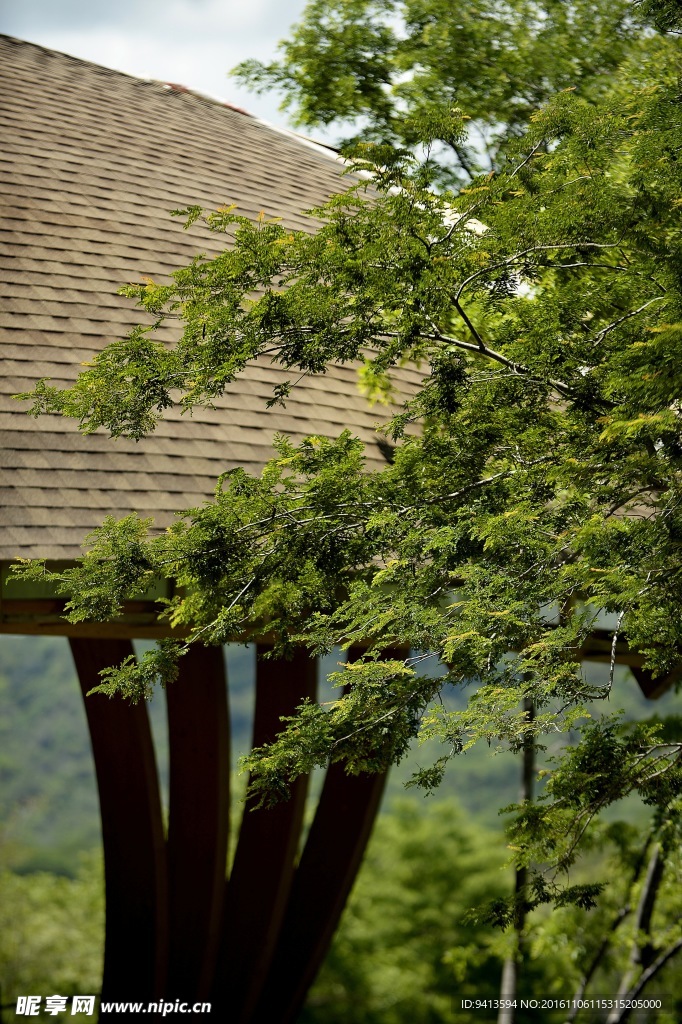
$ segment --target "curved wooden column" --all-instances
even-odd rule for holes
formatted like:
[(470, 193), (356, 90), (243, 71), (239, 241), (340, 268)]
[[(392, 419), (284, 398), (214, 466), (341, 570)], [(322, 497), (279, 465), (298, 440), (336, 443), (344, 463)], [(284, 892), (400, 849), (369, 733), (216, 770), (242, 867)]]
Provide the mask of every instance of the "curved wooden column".
[(317, 809), (295, 876), (276, 951), (263, 993), (252, 1019), (253, 1024), (288, 1024), (296, 1019), (309, 989), (324, 959), (361, 862), (381, 800), (386, 780), (386, 774), (347, 776), (341, 763), (329, 766)]
[[(293, 786), (290, 798), (272, 808), (255, 810), (246, 802), (234, 860), (226, 890), (223, 940), (212, 998), (215, 1007), (229, 1014), (230, 1024), (246, 1024), (261, 992), (279, 933), (291, 886), (296, 856), (302, 828), (308, 780), (301, 777)], [(292, 715), (306, 697), (314, 700), (316, 693), (317, 661), (301, 651), (289, 659), (257, 659), (256, 700), (252, 745), (259, 746), (273, 740), (281, 730), (280, 717)], [(279, 1017), (273, 1016), (269, 1024), (275, 1024)], [(261, 654), (268, 648), (259, 648)]]
[[(157, 771), (147, 710), (144, 702), (133, 706), (121, 699), (95, 695), (84, 700), (91, 739), (99, 790), (104, 852), (106, 903), (105, 955), (102, 994), (104, 1000), (151, 1000), (162, 995), (165, 985), (167, 960), (167, 904), (165, 848)], [(83, 695), (100, 682), (99, 670), (117, 664), (134, 651), (128, 640), (71, 638), (70, 643)]]
[(169, 965), (167, 997), (190, 1002), (207, 997), (202, 987), (213, 974), (219, 940), (226, 867), (229, 825), (229, 750), (230, 742), (226, 676), (223, 649), (195, 644), (179, 662), (179, 676), (166, 690), (168, 720), (170, 764), (168, 852), (169, 922)]
[[(325, 957), (362, 860), (384, 791), (387, 773), (348, 776), (340, 762), (328, 767), (314, 818), (297, 868), (271, 968), (262, 994), (250, 1024), (291, 1024), (299, 1014), (307, 993)], [(349, 650), (349, 661), (359, 656), (360, 649)], [(402, 656), (402, 652), (387, 651), (385, 657)]]

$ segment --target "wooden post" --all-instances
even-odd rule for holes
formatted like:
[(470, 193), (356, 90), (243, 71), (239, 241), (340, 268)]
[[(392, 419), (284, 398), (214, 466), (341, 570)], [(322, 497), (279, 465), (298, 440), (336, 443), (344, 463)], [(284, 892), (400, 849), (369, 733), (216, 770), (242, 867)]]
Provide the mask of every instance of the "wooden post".
[(361, 862), (381, 800), (386, 778), (385, 774), (348, 776), (340, 763), (329, 766), (314, 819), (297, 869), (285, 918), (277, 946), (277, 950), (262, 998), (252, 1019), (253, 1024), (290, 1024), (296, 1019), (308, 991), (324, 959)]
[(221, 923), (229, 827), (229, 721), (226, 677), (223, 648), (194, 645), (179, 663), (179, 678), (167, 688), (170, 765), (168, 853), (169, 891), (169, 967), (167, 997), (189, 1002), (208, 998), (207, 986), (215, 968)]
[[(302, 776), (293, 786), (290, 798), (272, 808), (255, 810), (247, 801), (241, 825), (234, 861), (226, 890), (223, 938), (212, 999), (219, 1012), (229, 1013), (230, 1024), (245, 1024), (261, 991), (279, 933), (291, 885), (303, 821), (308, 779)], [(300, 650), (290, 659), (259, 658), (257, 662), (256, 701), (253, 735), (253, 747), (272, 741), (282, 729), (280, 717), (293, 715), (305, 698), (315, 699), (317, 668), (316, 661)], [(275, 1013), (269, 1024), (274, 1024), (280, 1018)], [(265, 654), (269, 648), (262, 647), (258, 653)]]
[[(104, 852), (106, 903), (105, 957), (102, 990), (102, 1000), (146, 1001), (161, 997), (165, 989), (167, 958), (167, 899), (165, 849), (157, 771), (146, 704), (132, 705), (119, 698), (110, 699), (102, 695), (84, 696), (100, 682), (99, 670), (119, 663), (132, 652), (132, 644), (127, 640), (70, 638), (70, 643), (83, 695), (92, 744), (99, 790)], [(115, 1015), (100, 1015), (100, 1020), (113, 1019)]]
[[(340, 762), (328, 767), (314, 818), (296, 872), (276, 951), (263, 993), (251, 1019), (251, 1024), (290, 1024), (298, 1017), (306, 995), (325, 957), (362, 860), (380, 804), (386, 781), (387, 773), (348, 775)], [(390, 649), (385, 652), (385, 658), (403, 657), (404, 651)], [(362, 650), (353, 648), (349, 652), (349, 660), (355, 660)]]
[[(213, 1002), (212, 1016), (229, 1017), (231, 1024), (292, 1024), (325, 955), (362, 858), (386, 781), (383, 775), (348, 776), (338, 763), (328, 769), (318, 806), (297, 868), (296, 863), (302, 832), (308, 780), (302, 777), (293, 785), (290, 799), (272, 809), (255, 810), (247, 804), (228, 883), (224, 883), (229, 819), (229, 726), (226, 683), (222, 649), (195, 647), (181, 662), (180, 677), (167, 691), (171, 771), (168, 844), (164, 840), (157, 771), (146, 706), (95, 695), (85, 700), (98, 780), (103, 831), (107, 909), (103, 1000), (147, 1002), (161, 998)], [(291, 660), (266, 658), (258, 660), (253, 741), (255, 747), (273, 740), (281, 729), (280, 717), (291, 716), (306, 698), (315, 699), (317, 663), (300, 650)], [(71, 645), (83, 694), (99, 683), (99, 670), (119, 663), (133, 651), (129, 640), (71, 638)]]

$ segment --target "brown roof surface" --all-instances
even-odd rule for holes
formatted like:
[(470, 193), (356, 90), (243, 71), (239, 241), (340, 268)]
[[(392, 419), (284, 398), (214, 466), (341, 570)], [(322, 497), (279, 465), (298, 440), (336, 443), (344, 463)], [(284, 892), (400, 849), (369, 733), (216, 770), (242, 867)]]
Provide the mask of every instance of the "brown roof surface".
[[(79, 434), (75, 423), (59, 417), (30, 418), (11, 396), (43, 376), (62, 384), (73, 380), (81, 363), (141, 320), (132, 302), (115, 294), (120, 285), (146, 274), (159, 280), (200, 251), (215, 252), (218, 240), (198, 225), (188, 233), (168, 213), (191, 203), (214, 207), (233, 202), (246, 215), (279, 215), (294, 228), (306, 225), (302, 212), (339, 188), (340, 161), (333, 153), (225, 105), (179, 88), (138, 79), (9, 37), (0, 37), (0, 344), (4, 370), (0, 384), (0, 559), (34, 555), (60, 560), (78, 555), (83, 537), (109, 513), (120, 516), (134, 510), (165, 526), (175, 510), (195, 504), (210, 495), (218, 474), (238, 465), (257, 472), (271, 454), (272, 433), (282, 430), (297, 439), (308, 433), (335, 434), (347, 426), (370, 442), (379, 415), (358, 392), (354, 367), (341, 367), (301, 382), (286, 408), (265, 409), (273, 384), (286, 375), (266, 362), (253, 366), (236, 382), (214, 410), (197, 409), (191, 419), (171, 412), (153, 436), (139, 443)], [(372, 458), (382, 461), (378, 448), (371, 443)]]

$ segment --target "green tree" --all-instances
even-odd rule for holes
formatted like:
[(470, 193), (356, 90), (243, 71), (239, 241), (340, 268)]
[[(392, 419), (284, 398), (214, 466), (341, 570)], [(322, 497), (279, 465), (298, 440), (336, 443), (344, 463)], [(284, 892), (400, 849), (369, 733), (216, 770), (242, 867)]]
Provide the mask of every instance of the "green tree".
[(438, 133), (441, 161), (457, 181), (469, 179), (500, 164), (508, 139), (523, 133), (533, 113), (563, 88), (578, 88), (587, 99), (603, 96), (624, 56), (638, 46), (642, 30), (633, 21), (630, 0), (616, 0), (608, 4), (585, 0), (514, 0), (503, 5), (497, 0), (473, 0), (457, 4), (438, 0), (315, 0), (306, 7), (303, 18), (280, 48), (281, 60), (266, 66), (256, 61), (245, 61), (236, 72), (245, 83), (256, 90), (279, 89), (301, 127), (335, 125), (364, 140), (412, 146), (420, 140), (423, 121), (438, 119), (449, 106), (458, 105), (471, 120), (466, 137)]
[[(682, 944), (680, 925), (680, 867), (679, 836), (665, 828), (663, 846), (656, 828), (644, 831), (619, 823), (612, 823), (597, 830), (588, 859), (592, 859), (592, 870), (607, 868), (611, 882), (596, 909), (587, 915), (575, 907), (566, 907), (533, 922), (529, 937), (529, 958), (543, 965), (546, 991), (562, 995), (571, 992), (577, 1001), (597, 994), (636, 998), (662, 994), (666, 996), (664, 1010), (653, 1017), (661, 1024), (670, 1024), (679, 1019), (682, 1002), (679, 968), (674, 959)], [(613, 1024), (628, 1018), (619, 1007), (604, 1013), (603, 1018)], [(566, 1013), (567, 1024), (590, 1017), (575, 1007)], [(646, 984), (649, 974), (654, 980), (649, 991)]]
[[(122, 599), (161, 574), (173, 580), (175, 597), (161, 613), (202, 641), (221, 643), (245, 630), (275, 636), (280, 653), (301, 642), (317, 653), (369, 640), (369, 652), (338, 675), (346, 691), (333, 706), (306, 705), (278, 742), (247, 757), (252, 789), (265, 803), (286, 796), (292, 778), (330, 760), (343, 760), (349, 772), (374, 771), (404, 757), (414, 737), (442, 739), (444, 753), (412, 779), (428, 789), (438, 786), (446, 763), (479, 740), (528, 753), (580, 722), (581, 738), (546, 768), (542, 797), (520, 802), (511, 833), (521, 884), (512, 898), (494, 904), (489, 917), (522, 933), (527, 912), (546, 903), (590, 908), (603, 888), (598, 881), (573, 882), (569, 874), (602, 811), (634, 792), (652, 807), (658, 831), (678, 816), (682, 738), (675, 723), (625, 723), (609, 712), (614, 666), (605, 685), (590, 685), (574, 662), (600, 614), (612, 616), (613, 653), (623, 637), (657, 675), (680, 665), (682, 493), (682, 315), (680, 45), (665, 5), (471, 3), (452, 12), (441, 5), (380, 5), (358, 2), (311, 6), (278, 67), (245, 73), (285, 85), (304, 119), (330, 121), (333, 112), (317, 94), (320, 46), (335, 86), (340, 117), (366, 116), (368, 129), (350, 157), (357, 176), (320, 211), (310, 233), (292, 232), (276, 221), (250, 222), (234, 210), (184, 210), (188, 227), (200, 216), (234, 242), (216, 259), (197, 258), (166, 287), (147, 282), (126, 288), (154, 321), (104, 351), (68, 392), (40, 382), (32, 409), (77, 416), (83, 428), (140, 437), (177, 398), (185, 408), (214, 399), (251, 359), (265, 352), (294, 373), (323, 373), (329, 362), (359, 361), (365, 388), (385, 394), (404, 361), (421, 366), (423, 384), (385, 425), (393, 461), (380, 473), (365, 472), (361, 444), (345, 432), (335, 440), (312, 437), (298, 446), (278, 437), (276, 456), (256, 480), (237, 470), (221, 477), (212, 502), (188, 513), (161, 538), (135, 517), (104, 523), (79, 567), (61, 576), (73, 620), (116, 615)], [(186, 644), (167, 642), (140, 661), (106, 673), (100, 690), (141, 698), (159, 678), (168, 683)], [(154, 324), (179, 315), (183, 334), (171, 349), (154, 340)], [(444, 60), (459, 32), (486, 58)], [(452, 709), (440, 694), (473, 682), (468, 707)], [(380, 656), (396, 646), (429, 653), (403, 658)], [(423, 670), (435, 658), (448, 668), (444, 677)], [(606, 714), (589, 717), (588, 701), (602, 701)], [(286, 402), (288, 383), (272, 399)]]
[[(423, 806), (404, 798), (394, 801), (379, 819), (358, 879), (329, 954), (302, 1014), (301, 1024), (423, 1024), (467, 1024), (495, 1017), (461, 1007), (463, 998), (495, 999), (496, 983), (509, 945), (492, 928), (475, 926), (468, 912), (472, 906), (503, 895), (509, 887), (509, 875), (503, 871), (499, 835), (469, 821), (452, 801), (429, 801)], [(604, 825), (594, 839), (582, 873), (608, 870), (613, 881), (597, 907), (588, 914), (573, 906), (534, 915), (529, 926), (527, 961), (521, 981), (521, 995), (577, 999), (627, 991), (680, 938), (679, 844), (664, 858), (648, 831), (619, 823)], [(654, 1018), (661, 1024), (675, 1024), (682, 1004), (682, 986), (672, 958), (652, 988), (666, 995), (666, 1010)], [(568, 1008), (563, 1017), (534, 1010), (516, 1017), (537, 1024), (602, 1019)]]
[(500, 958), (499, 939), (492, 929), (480, 929), (464, 920), (469, 906), (503, 893), (507, 880), (501, 869), (503, 859), (496, 834), (474, 825), (450, 802), (428, 802), (425, 807), (403, 797), (380, 816), (352, 895), (328, 957), (301, 1016), (301, 1024), (409, 1024), (439, 1024), (456, 1020), (465, 1024), (476, 1018), (461, 1010), (459, 1000), (473, 995), (495, 997)]
[[(45, 872), (21, 875), (0, 867), (0, 968), (1, 1002), (5, 1005), (16, 1004), (17, 996), (30, 994), (71, 996), (75, 994), (100, 994), (104, 940), (104, 889), (101, 860), (98, 854), (83, 855), (76, 877), (70, 878)], [(52, 1020), (69, 1020), (70, 1008)], [(6, 1015), (2, 1019), (15, 1019)]]

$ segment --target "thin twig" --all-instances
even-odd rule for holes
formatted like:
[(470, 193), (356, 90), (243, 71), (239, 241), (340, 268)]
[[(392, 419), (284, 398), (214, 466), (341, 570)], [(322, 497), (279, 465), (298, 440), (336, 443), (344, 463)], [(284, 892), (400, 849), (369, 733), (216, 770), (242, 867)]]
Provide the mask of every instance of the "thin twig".
[(608, 325), (596, 334), (594, 340), (595, 344), (602, 341), (607, 334), (616, 328), (621, 324), (626, 321), (641, 313), (653, 303), (657, 301), (662, 301), (666, 296), (655, 296), (636, 309), (628, 312)]
[(470, 283), (479, 277), (489, 273), (493, 270), (519, 262), (525, 257), (534, 252), (551, 251), (581, 248), (609, 249), (618, 247), (621, 243), (599, 243), (576, 242), (572, 243), (554, 244), (532, 246), (500, 261), (475, 272), (465, 279), (460, 285), (456, 294), (456, 300), (460, 299), (463, 292)]
[(543, 137), (534, 145), (528, 155), (512, 172), (509, 177), (510, 179), (517, 175), (530, 161), (541, 146), (547, 142)]
[[(656, 900), (665, 869), (665, 862), (658, 842), (654, 847), (649, 860), (646, 877), (639, 900), (634, 927), (634, 936), (627, 965), (616, 995), (619, 1000), (627, 999), (635, 972), (640, 965), (647, 967), (651, 965), (645, 962), (647, 950), (651, 951), (651, 922)], [(607, 1024), (617, 1024), (621, 1018), (618, 1010), (614, 1010), (607, 1019)]]
[(609, 696), (613, 687), (616, 659), (617, 644), (619, 633), (625, 612), (623, 609), (619, 614), (612, 638), (609, 669), (609, 678), (605, 696)]

